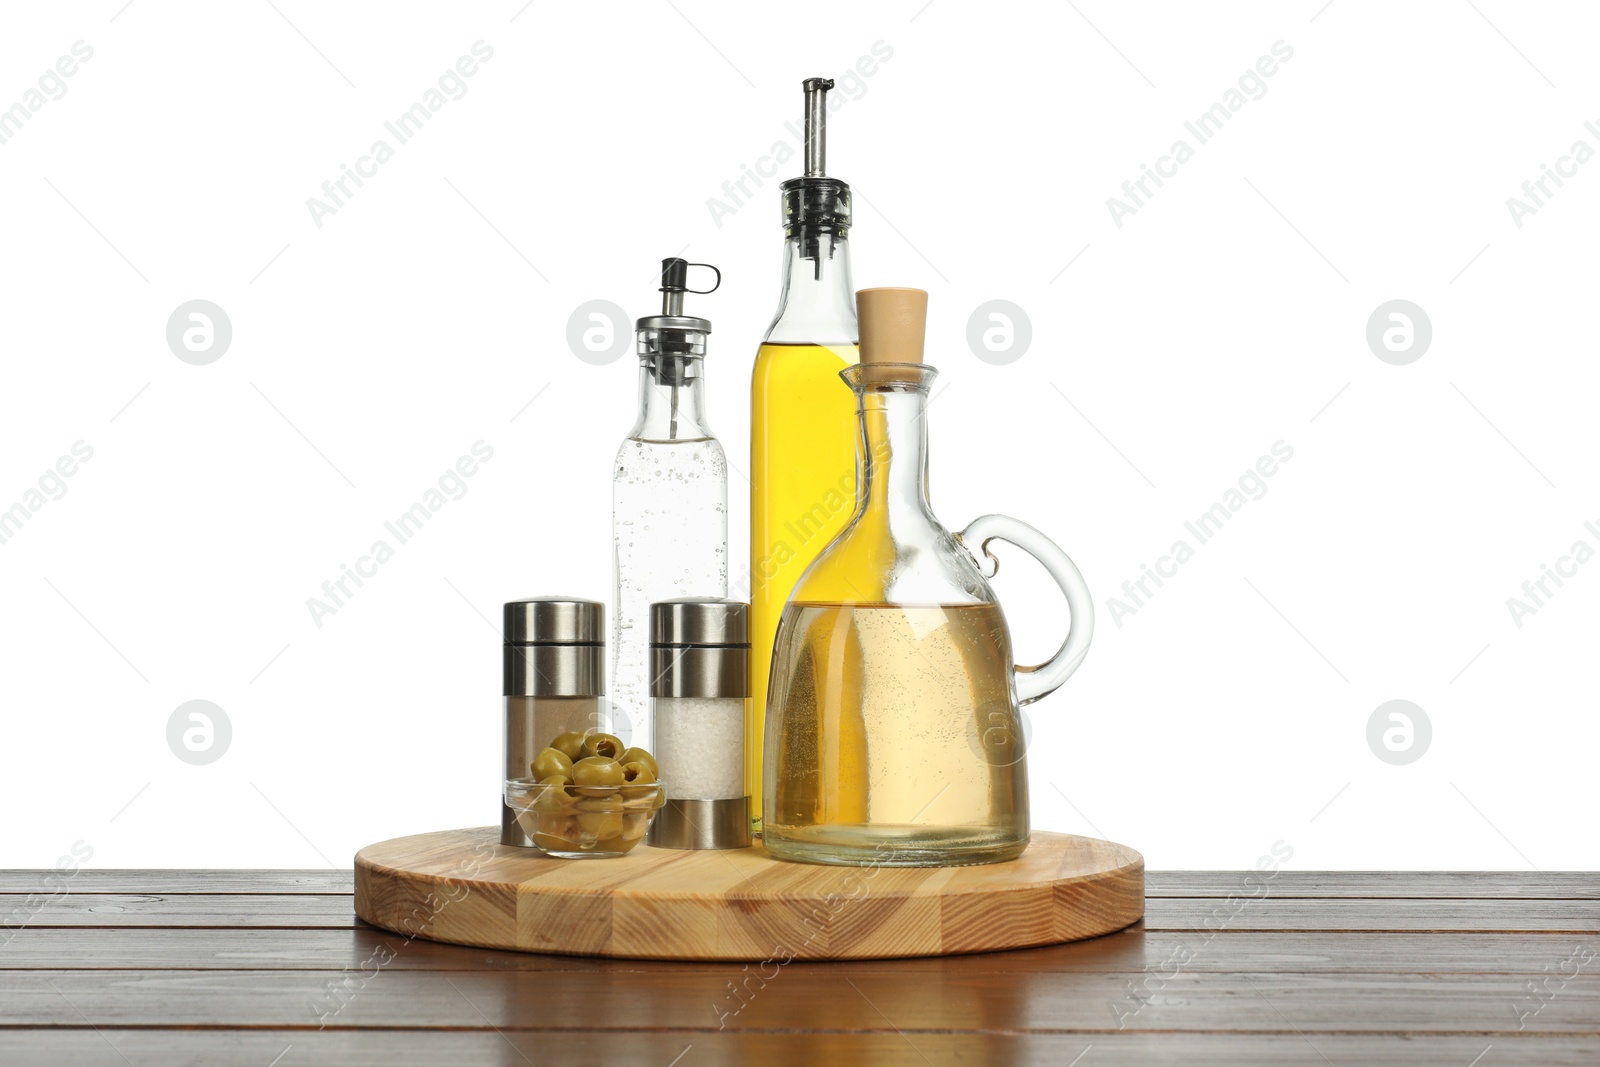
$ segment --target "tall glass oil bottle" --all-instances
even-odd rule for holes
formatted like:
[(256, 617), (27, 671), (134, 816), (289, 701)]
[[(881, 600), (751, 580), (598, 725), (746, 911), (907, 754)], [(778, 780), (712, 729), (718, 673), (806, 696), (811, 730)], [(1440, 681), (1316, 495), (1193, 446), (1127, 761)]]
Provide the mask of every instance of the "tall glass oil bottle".
[(857, 326), (848, 247), (852, 195), (846, 182), (825, 175), (825, 98), (834, 81), (814, 77), (805, 81), (805, 175), (781, 184), (785, 248), (782, 289), (777, 313), (760, 347), (752, 376), (751, 496), (751, 699), (747, 709), (746, 782), (754, 830), (761, 828), (763, 727), (774, 635), (786, 600), (809, 564), (846, 524), (855, 503), (855, 407), (849, 391), (840, 387), (839, 371), (858, 362)]

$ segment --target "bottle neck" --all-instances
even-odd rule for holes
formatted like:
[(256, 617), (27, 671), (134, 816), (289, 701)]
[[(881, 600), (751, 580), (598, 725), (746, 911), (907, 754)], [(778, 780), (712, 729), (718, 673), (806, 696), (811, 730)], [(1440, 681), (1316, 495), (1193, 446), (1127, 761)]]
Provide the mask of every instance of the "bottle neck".
[(639, 380), (639, 415), (629, 438), (654, 442), (704, 440), (714, 437), (706, 422), (703, 382), (703, 356), (657, 354), (642, 356)]
[(924, 389), (913, 387), (882, 389), (877, 387), (859, 390), (858, 489), (857, 512), (875, 512), (886, 515), (893, 528), (897, 517), (926, 519), (933, 517), (927, 489), (928, 448), (926, 405), (928, 397)]
[(795, 227), (785, 243), (782, 289), (777, 313), (764, 339), (765, 343), (810, 344), (825, 346), (854, 345), (859, 340), (847, 235), (841, 232), (820, 232), (815, 227)]

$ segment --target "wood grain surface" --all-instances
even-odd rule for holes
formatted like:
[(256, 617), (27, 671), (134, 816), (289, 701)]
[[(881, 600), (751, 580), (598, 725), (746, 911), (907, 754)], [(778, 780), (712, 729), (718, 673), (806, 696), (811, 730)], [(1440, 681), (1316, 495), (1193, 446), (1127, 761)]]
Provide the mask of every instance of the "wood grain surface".
[(1244, 1065), (1305, 1065), (1309, 1067), (1506, 1067), (1595, 1067), (1596, 1043), (1588, 1038), (1523, 1034), (1490, 1038), (1469, 1035), (1124, 1032), (995, 1034), (795, 1031), (775, 1035), (729, 1031), (680, 1034), (595, 1029), (587, 1032), (463, 1030), (210, 1030), (110, 1028), (101, 1031), (39, 1030), (0, 1032), (0, 1056), (7, 1067), (148, 1067), (303, 1067), (307, 1064), (334, 1064), (340, 1067), (540, 1067), (566, 1065), (646, 1064), (657, 1067), (921, 1067), (950, 1064), (990, 1067), (1171, 1067), (1240, 1067)]
[(638, 848), (621, 858), (562, 861), (498, 844), (497, 827), (419, 834), (367, 846), (356, 855), (354, 896), (359, 918), (394, 932), (455, 944), (548, 953), (642, 959), (737, 960), (781, 966), (795, 960), (897, 958), (995, 951), (1074, 941), (1121, 929), (1139, 920), (1144, 908), (1143, 859), (1126, 846), (1070, 835), (1037, 832), (1023, 857), (1007, 863), (941, 868), (839, 867), (777, 861), (759, 847), (714, 852)]
[[(10, 970), (219, 970), (334, 969), (354, 967), (370, 957), (385, 959), (384, 972), (409, 970), (444, 971), (640, 972), (659, 975), (687, 973), (730, 974), (729, 964), (719, 962), (622, 960), (466, 948), (416, 939), (361, 925), (351, 928), (349, 915), (344, 929), (232, 927), (160, 928), (109, 928), (98, 937), (85, 936), (84, 927), (29, 928), (16, 932), (0, 961)], [(1186, 972), (1269, 973), (1290, 962), (1299, 973), (1416, 973), (1419, 959), (1427, 959), (1429, 973), (1470, 974), (1474, 973), (1537, 974), (1584, 940), (1568, 934), (1438, 933), (1390, 933), (1370, 937), (1322, 931), (1228, 932), (1207, 941), (1181, 965)], [(1086, 942), (1030, 949), (1025, 957), (1005, 952), (891, 961), (896, 974), (1002, 975), (1014, 972), (1023, 958), (1030, 970), (1041, 972), (1133, 972), (1163, 966), (1199, 944), (1190, 931), (1150, 931), (1140, 925)], [(819, 968), (835, 977), (892, 965), (871, 960), (796, 962), (786, 965), (786, 974)]]
[(0, 873), (0, 892), (10, 893), (0, 931), (0, 1065), (289, 1067), (320, 1062), (375, 1067), (623, 1062), (688, 1067), (807, 1065), (1049, 1064), (1055, 1067), (1146, 1064), (1473, 1065), (1596, 1065), (1600, 1056), (1600, 875), (1578, 872), (1277, 873), (1261, 892), (1245, 891), (1247, 872), (1149, 872), (1147, 920), (1102, 938), (1016, 951), (913, 959), (790, 963), (774, 971), (739, 962), (643, 961), (538, 954), (446, 945), (366, 926), (354, 917), (351, 872), (85, 871), (57, 893), (38, 871)]
[[(1202, 930), (1223, 924), (1232, 932), (1318, 930), (1417, 932), (1482, 929), (1486, 924), (1533, 933), (1596, 933), (1596, 900), (1556, 900), (1522, 897), (1514, 908), (1494, 899), (1381, 898), (1372, 900), (1258, 897), (1238, 898), (1231, 903), (1225, 898), (1151, 896), (1146, 898), (1143, 926), (1146, 931)], [(173, 894), (74, 894), (28, 906), (26, 894), (0, 895), (0, 916), (24, 910), (31, 916), (27, 927), (162, 927), (177, 922), (194, 927), (347, 927), (351, 918), (349, 889), (342, 894)]]
[[(1302, 871), (1279, 869), (1271, 879), (1270, 898), (1449, 899), (1600, 899), (1600, 877), (1591, 872), (1401, 871)], [(155, 870), (133, 868), (85, 870), (67, 881), (72, 894), (120, 894), (211, 895), (230, 893), (258, 895), (305, 894), (350, 894), (353, 890), (353, 869), (257, 870), (236, 869)], [(1146, 871), (1146, 898), (1178, 897), (1219, 898), (1241, 891), (1246, 877), (1260, 877), (1254, 872), (1219, 870), (1187, 871)], [(58, 871), (0, 869), (0, 893), (54, 892), (62, 883)]]

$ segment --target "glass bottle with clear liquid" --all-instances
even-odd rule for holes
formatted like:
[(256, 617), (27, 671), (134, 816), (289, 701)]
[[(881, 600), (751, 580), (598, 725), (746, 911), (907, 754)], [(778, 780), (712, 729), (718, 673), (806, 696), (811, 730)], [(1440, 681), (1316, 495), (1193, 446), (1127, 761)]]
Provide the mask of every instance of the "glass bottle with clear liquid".
[(636, 324), (640, 362), (638, 415), (634, 427), (617, 452), (613, 478), (614, 573), (615, 598), (611, 698), (613, 729), (627, 724), (639, 744), (649, 744), (650, 604), (685, 597), (726, 597), (728, 568), (727, 463), (723, 450), (707, 423), (704, 390), (704, 359), (711, 322), (683, 314), (683, 301), (686, 285), (689, 263), (673, 257), (662, 262), (663, 314), (639, 319)]
[(856, 492), (855, 411), (850, 395), (839, 385), (838, 372), (858, 362), (857, 325), (850, 266), (851, 190), (845, 182), (825, 175), (825, 97), (833, 81), (816, 77), (805, 81), (806, 175), (781, 184), (785, 244), (781, 294), (777, 313), (760, 347), (752, 375), (750, 566), (751, 697), (746, 724), (746, 787), (750, 794), (753, 829), (760, 832), (764, 719), (773, 641), (785, 602), (805, 569), (848, 521)]
[[(1094, 610), (1084, 581), (1070, 559), (1040, 532), (1014, 519), (988, 514), (953, 536), (934, 515), (928, 499), (926, 405), (936, 370), (921, 363), (926, 294), (916, 289), (878, 289), (860, 291), (861, 363), (840, 372), (858, 404), (860, 483), (852, 518), (803, 575), (782, 614), (775, 643), (766, 718), (764, 846), (780, 860), (864, 866), (937, 866), (997, 862), (1020, 856), (1029, 840), (1028, 785), (1020, 707), (1052, 692), (1074, 671), (1089, 649)], [(996, 563), (987, 545), (1004, 539), (1034, 555), (1059, 584), (1071, 608), (1070, 632), (1052, 659), (1040, 666), (1015, 668), (1007, 621), (987, 581)]]

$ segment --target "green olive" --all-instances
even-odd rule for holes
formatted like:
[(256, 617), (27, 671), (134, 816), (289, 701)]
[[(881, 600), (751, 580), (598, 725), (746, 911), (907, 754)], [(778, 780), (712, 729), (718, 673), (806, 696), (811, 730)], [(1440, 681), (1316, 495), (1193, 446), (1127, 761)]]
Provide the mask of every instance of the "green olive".
[(624, 802), (620, 796), (612, 795), (604, 796), (585, 796), (575, 800), (576, 810), (580, 812), (622, 812), (624, 808)]
[(541, 751), (530, 764), (533, 776), (541, 780), (556, 775), (571, 777), (573, 761), (566, 753), (551, 746)]
[(638, 747), (628, 747), (618, 758), (618, 762), (625, 766), (630, 763), (637, 762), (643, 763), (649, 766), (656, 780), (659, 779), (660, 771), (659, 766), (654, 756), (644, 748)]
[(568, 731), (560, 734), (551, 742), (549, 747), (561, 752), (571, 761), (576, 761), (583, 756), (583, 746), (586, 735), (581, 731)]
[[(642, 797), (648, 797), (659, 788), (656, 782), (656, 774), (647, 763), (634, 762), (636, 763), (623, 763), (622, 768), (622, 781), (627, 782), (621, 794), (632, 800)], [(638, 785), (639, 789), (627, 789), (627, 785)]]
[(619, 738), (611, 734), (600, 732), (594, 732), (586, 736), (583, 742), (582, 749), (583, 757), (600, 757), (610, 760), (616, 760), (623, 754), (625, 747)]
[(653, 766), (642, 761), (620, 763), (623, 774), (624, 782), (630, 785), (649, 785), (657, 782), (657, 775)]
[(618, 812), (581, 812), (575, 817), (581, 835), (588, 837), (592, 836), (596, 841), (606, 841), (616, 839), (622, 835), (624, 827), (622, 814)]
[(574, 764), (572, 780), (579, 794), (594, 796), (603, 796), (613, 792), (615, 787), (623, 784), (625, 780), (622, 767), (614, 760), (598, 756), (582, 758)]
[(562, 814), (541, 814), (536, 826), (535, 843), (548, 850), (571, 850), (573, 841), (578, 837), (578, 829), (575, 817)]
[(559, 811), (570, 807), (577, 802), (571, 791), (571, 777), (559, 774), (546, 777), (540, 780), (541, 789), (536, 798), (533, 806), (540, 811)]

